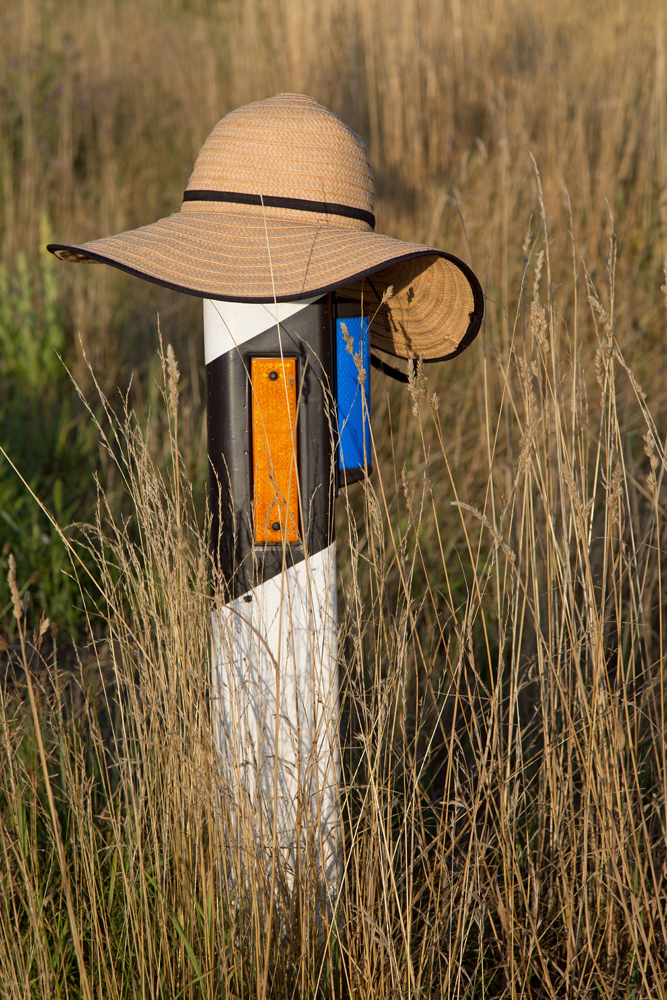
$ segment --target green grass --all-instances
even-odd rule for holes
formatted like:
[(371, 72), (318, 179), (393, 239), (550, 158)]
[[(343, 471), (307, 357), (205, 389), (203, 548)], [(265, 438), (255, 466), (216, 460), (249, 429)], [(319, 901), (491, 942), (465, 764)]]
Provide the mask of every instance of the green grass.
[[(61, 358), (67, 339), (59, 305), (57, 268), (45, 252), (34, 264), (20, 251), (12, 267), (0, 263), (0, 375), (4, 389), (0, 403), (3, 449), (19, 467), (23, 478), (63, 525), (89, 515), (94, 497), (93, 473), (96, 466), (98, 449), (96, 433), (76, 403), (69, 375)], [(41, 607), (46, 607), (59, 628), (78, 637), (84, 620), (76, 608), (79, 589), (70, 577), (71, 565), (58, 533), (43, 515), (9, 462), (4, 458), (0, 460), (0, 565), (3, 571), (0, 586), (0, 618), (7, 626), (11, 621), (11, 601), (7, 582), (8, 554), (14, 552), (20, 568), (23, 584)]]

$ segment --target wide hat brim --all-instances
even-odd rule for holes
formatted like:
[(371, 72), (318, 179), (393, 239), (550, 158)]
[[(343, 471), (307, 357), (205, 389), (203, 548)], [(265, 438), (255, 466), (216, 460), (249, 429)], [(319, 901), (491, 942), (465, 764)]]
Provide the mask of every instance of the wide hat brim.
[[(148, 226), (82, 244), (49, 244), (48, 249), (61, 259), (83, 263), (102, 262), (171, 289), (206, 298), (244, 302), (294, 301), (336, 291), (345, 298), (364, 300), (364, 312), (371, 317), (371, 344), (377, 349), (398, 357), (420, 357), (428, 361), (450, 359), (468, 346), (479, 330), (484, 308), (483, 292), (472, 270), (455, 256), (434, 248), (397, 240), (380, 234), (333, 225), (309, 225), (277, 217), (269, 210), (237, 206), (220, 211), (195, 211), (189, 206)], [(394, 294), (381, 306), (381, 301), (390, 285)]]

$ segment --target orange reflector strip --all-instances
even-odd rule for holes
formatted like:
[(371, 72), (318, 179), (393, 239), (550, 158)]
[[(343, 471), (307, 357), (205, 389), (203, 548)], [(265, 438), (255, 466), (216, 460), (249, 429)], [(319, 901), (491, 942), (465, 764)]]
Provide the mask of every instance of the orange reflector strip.
[(251, 386), (253, 486), (255, 543), (281, 543), (284, 537), (288, 543), (298, 542), (298, 481), (295, 446), (297, 385), (296, 380), (296, 359), (252, 358), (251, 363)]

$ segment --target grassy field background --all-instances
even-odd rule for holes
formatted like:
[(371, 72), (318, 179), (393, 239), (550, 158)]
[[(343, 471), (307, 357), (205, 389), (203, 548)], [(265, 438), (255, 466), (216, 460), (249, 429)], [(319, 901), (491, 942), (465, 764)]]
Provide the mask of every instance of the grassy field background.
[[(17, 997), (664, 997), (667, 953), (667, 817), (664, 646), (666, 370), (664, 345), (667, 236), (667, 12), (660, 0), (533, 0), (190, 0), (19, 0), (0, 9), (0, 444), (53, 517), (42, 512), (7, 460), (0, 457), (0, 606), (2, 657), (0, 800), (0, 993)], [(216, 756), (206, 718), (208, 633), (203, 355), (200, 303), (101, 266), (68, 266), (43, 253), (46, 241), (78, 242), (155, 220), (178, 208), (196, 153), (217, 120), (237, 105), (283, 91), (306, 92), (330, 107), (367, 141), (375, 174), (377, 231), (444, 247), (474, 265), (487, 295), (485, 326), (471, 348), (453, 363), (427, 366), (409, 389), (372, 375), (376, 473), (339, 502), (344, 873), (334, 903), (323, 905), (316, 867), (305, 858), (300, 880), (272, 896), (261, 857), (251, 878), (229, 847), (230, 830), (215, 808)], [(178, 408), (169, 402), (176, 375), (159, 356), (156, 313), (180, 367)]]

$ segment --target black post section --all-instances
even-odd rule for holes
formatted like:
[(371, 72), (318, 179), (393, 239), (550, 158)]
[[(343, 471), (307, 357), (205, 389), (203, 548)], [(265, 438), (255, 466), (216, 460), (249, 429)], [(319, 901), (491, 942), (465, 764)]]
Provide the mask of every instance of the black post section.
[[(332, 405), (332, 335), (331, 296), (327, 295), (268, 330), (214, 359), (206, 366), (209, 475), (209, 498), (212, 517), (211, 544), (214, 564), (219, 571), (225, 602), (250, 593), (253, 588), (304, 560), (304, 549), (311, 556), (334, 542), (334, 415)], [(296, 359), (297, 403), (296, 438), (300, 499), (298, 543), (257, 544), (254, 540), (251, 419), (252, 393), (250, 378), (252, 358)]]

